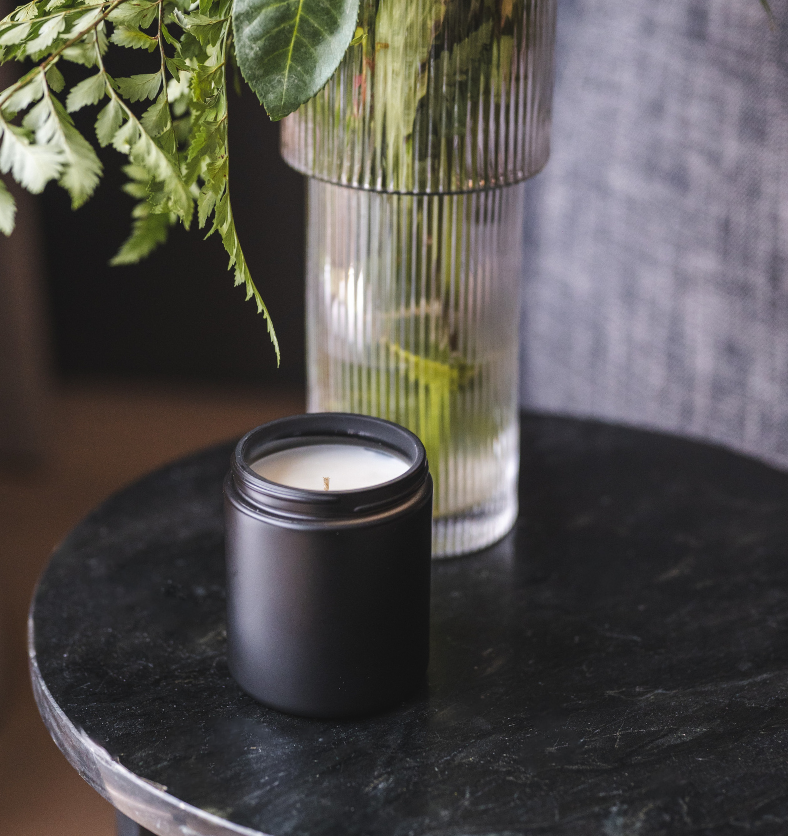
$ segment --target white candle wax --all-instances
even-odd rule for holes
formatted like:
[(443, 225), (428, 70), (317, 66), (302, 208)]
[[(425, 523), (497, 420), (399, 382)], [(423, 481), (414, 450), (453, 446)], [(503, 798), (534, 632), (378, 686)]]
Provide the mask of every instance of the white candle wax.
[(324, 443), (289, 448), (266, 455), (251, 464), (251, 468), (259, 475), (270, 481), (287, 486), (317, 491), (328, 490), (342, 491), (369, 487), (391, 481), (406, 471), (409, 466), (408, 462), (394, 453), (352, 444)]

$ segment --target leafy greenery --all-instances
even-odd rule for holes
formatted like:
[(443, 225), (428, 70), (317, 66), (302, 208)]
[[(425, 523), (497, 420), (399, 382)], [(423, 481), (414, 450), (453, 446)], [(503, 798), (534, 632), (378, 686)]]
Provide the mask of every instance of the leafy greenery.
[[(94, 145), (76, 129), (71, 113), (99, 106), (95, 122), (96, 143), (101, 147), (111, 146), (127, 158), (125, 191), (136, 199), (131, 233), (113, 260), (115, 264), (135, 263), (166, 241), (169, 228), (178, 221), (188, 228), (195, 218), (199, 227), (218, 234), (228, 254), (236, 281), (263, 314), (279, 360), (278, 343), (268, 312), (252, 279), (236, 231), (230, 198), (227, 111), (227, 68), (235, 68), (236, 46), (241, 71), (274, 120), (281, 118), (317, 93), (337, 68), (349, 44), (359, 43), (367, 34), (355, 30), (360, 0), (175, 0), (31, 0), (0, 21), (0, 62), (31, 60), (35, 64), (19, 81), (0, 93), (0, 173), (9, 174), (26, 190), (38, 194), (52, 180), (67, 190), (76, 209), (92, 196), (103, 172)], [(376, 125), (381, 143), (393, 145), (397, 133), (410, 134), (424, 90), (409, 89), (416, 63), (427, 59), (409, 54), (407, 45), (416, 31), (426, 30), (440, 44), (442, 22), (457, 10), (443, 0), (424, 3), (424, 20), (408, 0), (377, 0), (377, 41), (384, 37), (386, 49), (379, 57), (375, 94), (396, 105), (386, 125)], [(483, 55), (490, 34), (479, 28), (455, 44), (444, 43), (435, 58), (461, 68)], [(157, 60), (158, 66), (123, 79), (110, 75), (106, 61), (111, 48), (139, 50), (142, 64)], [(16, 209), (12, 195), (0, 179), (0, 231), (9, 236), (13, 229)], [(86, 75), (67, 92), (61, 62), (79, 65)], [(760, 0), (770, 17), (769, 0)], [(466, 83), (463, 70), (456, 83)]]
[[(40, 193), (49, 181), (57, 181), (69, 194), (76, 209), (94, 193), (103, 169), (93, 145), (75, 127), (71, 113), (100, 105), (94, 125), (98, 146), (111, 146), (127, 158), (125, 191), (136, 199), (131, 234), (113, 260), (115, 264), (135, 263), (165, 241), (170, 227), (178, 221), (188, 228), (196, 215), (198, 226), (218, 235), (229, 255), (236, 283), (243, 285), (265, 318), (278, 357), (278, 343), (268, 312), (251, 276), (235, 228), (229, 189), (226, 70), (234, 59), (230, 0), (111, 0), (33, 0), (0, 22), (0, 61), (31, 59), (38, 63), (16, 83), (0, 94), (0, 169), (32, 193)], [(107, 55), (111, 45), (158, 54), (157, 69), (125, 78), (114, 78), (107, 69)], [(0, 230), (9, 235), (14, 227), (15, 204), (5, 185), (0, 182)], [(88, 73), (64, 95), (66, 83), (58, 65), (63, 61), (81, 65)]]
[(320, 91), (337, 68), (354, 35), (360, 0), (235, 0), (233, 11), (239, 67), (250, 86), (256, 93), (272, 119), (281, 119)]

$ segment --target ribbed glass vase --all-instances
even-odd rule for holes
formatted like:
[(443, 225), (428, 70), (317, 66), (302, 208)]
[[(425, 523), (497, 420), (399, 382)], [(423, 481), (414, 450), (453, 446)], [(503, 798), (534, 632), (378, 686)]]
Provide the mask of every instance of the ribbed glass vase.
[(556, 0), (362, 0), (358, 42), (350, 47), (336, 73), (319, 94), (282, 122), (282, 154), (288, 163), (301, 172), (331, 182), (387, 192), (428, 193), (471, 191), (518, 182), (541, 170), (549, 155)]
[(524, 199), (522, 186), (456, 195), (405, 195), (378, 193), (309, 180), (307, 244), (307, 313), (308, 405), (309, 411), (350, 411), (380, 416), (403, 424), (419, 435), (426, 447), (435, 484), (433, 551), (436, 557), (475, 551), (497, 540), (509, 530), (517, 515), (518, 435), (517, 388), (520, 265)]

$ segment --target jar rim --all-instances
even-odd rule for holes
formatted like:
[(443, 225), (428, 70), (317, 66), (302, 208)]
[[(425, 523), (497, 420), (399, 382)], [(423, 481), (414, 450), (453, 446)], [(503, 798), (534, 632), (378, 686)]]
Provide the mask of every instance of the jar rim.
[[(352, 413), (309, 413), (275, 420), (249, 431), (237, 444), (232, 457), (231, 468), (232, 481), (239, 494), (254, 508), (281, 516), (293, 516), (299, 518), (339, 518), (377, 513), (407, 501), (422, 489), (430, 473), (425, 448), (416, 435), (402, 426), (380, 418)], [(298, 446), (298, 441), (321, 443), (332, 439), (344, 439), (351, 443), (389, 451), (405, 459), (409, 466), (403, 473), (389, 481), (355, 489), (324, 491), (293, 487), (270, 481), (253, 470), (251, 465), (266, 454)]]

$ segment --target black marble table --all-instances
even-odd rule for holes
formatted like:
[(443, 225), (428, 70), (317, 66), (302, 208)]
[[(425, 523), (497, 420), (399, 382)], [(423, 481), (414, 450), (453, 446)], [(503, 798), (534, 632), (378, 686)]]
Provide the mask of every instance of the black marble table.
[(75, 529), (55, 553), (40, 582), (31, 611), (30, 660), (38, 705), (53, 738), (85, 779), (124, 813), (157, 834), (270, 834), (276, 836), (480, 836), (519, 834), (786, 834), (788, 825), (788, 475), (719, 449), (663, 436), (576, 420), (524, 417), (520, 521), (508, 539), (480, 554), (435, 564), (431, 664), (423, 692), (387, 715), (356, 722), (323, 722), (289, 717), (259, 706), (236, 687), (225, 666), (223, 543), (220, 490), (231, 447), (214, 448), (157, 472), (110, 499)]

